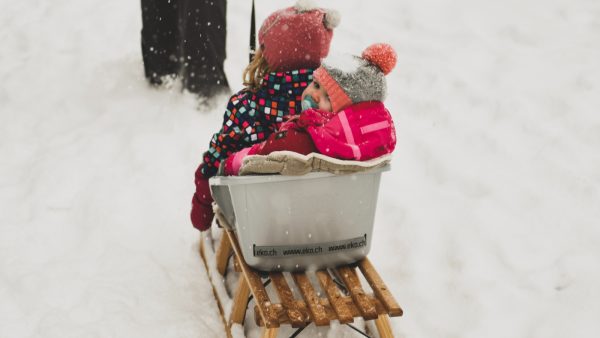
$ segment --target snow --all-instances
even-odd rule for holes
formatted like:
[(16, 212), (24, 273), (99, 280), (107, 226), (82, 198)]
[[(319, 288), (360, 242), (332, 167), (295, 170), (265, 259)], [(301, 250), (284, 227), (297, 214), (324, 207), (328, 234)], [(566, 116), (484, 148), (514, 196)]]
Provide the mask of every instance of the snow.
[[(374, 42), (389, 42), (398, 52), (398, 67), (387, 76), (389, 96), (386, 103), (396, 121), (398, 144), (391, 171), (382, 177), (373, 248), (369, 256), (404, 309), (404, 317), (390, 319), (395, 333), (401, 337), (593, 337), (600, 334), (600, 273), (596, 270), (600, 257), (600, 90), (600, 3), (586, 0), (518, 1), (429, 0), (412, 2), (380, 1), (377, 6), (361, 0), (336, 1), (319, 1), (319, 5), (340, 10), (341, 18), (330, 51), (357, 54)], [(0, 63), (0, 265), (0, 337), (222, 337), (222, 324), (198, 249), (199, 236), (187, 221), (194, 170), (221, 118), (226, 98), (217, 99), (213, 109), (198, 112), (194, 96), (180, 93), (176, 84), (171, 90), (151, 90), (143, 81), (139, 36), (141, 25), (139, 2), (108, 1), (25, 1), (3, 3)], [(228, 60), (225, 67), (233, 89), (241, 88), (241, 73), (247, 59), (250, 2), (228, 2)], [(280, 0), (257, 1), (257, 23), (283, 4)], [(321, 336), (357, 336), (350, 328), (340, 327)]]
[(333, 52), (330, 52), (329, 56), (325, 58), (322, 62), (324, 64), (328, 67), (333, 68), (340, 71), (345, 74), (353, 73), (357, 71), (360, 66), (364, 66), (366, 63), (364, 60), (356, 56), (349, 54), (341, 54)]

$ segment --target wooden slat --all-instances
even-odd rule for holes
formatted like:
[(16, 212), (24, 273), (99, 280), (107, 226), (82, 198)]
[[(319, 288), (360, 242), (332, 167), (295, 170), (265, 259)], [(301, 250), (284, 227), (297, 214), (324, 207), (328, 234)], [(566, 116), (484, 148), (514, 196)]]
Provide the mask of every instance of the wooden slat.
[(233, 263), (234, 271), (237, 272), (241, 272), (241, 266), (240, 268), (239, 258), (238, 260), (237, 255), (233, 254)]
[[(353, 317), (359, 317), (362, 315), (360, 311), (356, 305), (353, 299), (349, 296), (345, 296), (341, 298), (344, 303), (350, 310)], [(366, 295), (368, 301), (375, 307), (377, 314), (385, 314), (386, 310), (378, 299), (372, 294)], [(329, 301), (323, 298), (322, 303), (325, 306), (330, 307)]]
[(343, 296), (341, 295), (337, 286), (334, 282), (329, 274), (326, 270), (321, 270), (316, 272), (316, 274), (322, 289), (324, 290), (326, 294), (328, 299), (334, 310), (340, 323), (344, 324), (353, 322), (353, 317), (350, 309), (343, 300)]
[[(277, 314), (280, 324), (289, 324), (291, 320), (287, 317), (287, 313), (282, 304), (273, 304), (273, 311)], [(328, 299), (321, 298), (319, 303), (324, 307), (327, 317), (330, 321), (335, 320), (339, 320), (335, 311), (331, 305)], [(352, 298), (348, 296), (343, 296), (342, 300), (347, 307), (348, 307), (353, 318), (362, 317), (361, 313), (355, 304)], [(373, 295), (368, 295), (369, 301), (371, 301), (375, 307), (377, 312), (379, 315), (386, 314), (386, 310), (379, 300)], [(295, 305), (298, 310), (304, 313), (309, 313), (306, 303), (302, 300), (295, 300)], [(255, 314), (255, 321), (257, 326), (264, 326), (259, 314), (258, 305), (254, 307)], [(305, 324), (307, 325), (312, 321), (312, 317), (307, 316), (308, 320)]]
[(352, 298), (356, 304), (365, 320), (369, 320), (376, 319), (378, 316), (375, 308), (368, 298), (360, 283), (358, 276), (354, 268), (350, 268), (349, 266), (344, 266), (337, 268), (338, 272), (349, 292)]
[(292, 324), (292, 327), (297, 328), (305, 326), (307, 319), (295, 306), (293, 294), (288, 285), (283, 274), (280, 272), (273, 272), (269, 274), (269, 275), (272, 282), (278, 294), (280, 300), (284, 307), (287, 311), (287, 315), (290, 320)]
[(378, 318), (375, 321), (376, 326), (380, 337), (383, 338), (393, 338), (393, 334), (391, 328), (388, 315), (384, 314), (380, 314)]
[(320, 326), (324, 326), (329, 325), (329, 318), (328, 318), (324, 308), (320, 303), (319, 298), (316, 294), (314, 289), (305, 273), (299, 272), (293, 272), (292, 276), (302, 295), (304, 299), (307, 304), (315, 325)]
[(247, 307), (250, 290), (248, 284), (244, 278), (239, 278), (238, 284), (233, 301), (233, 304), (230, 316), (229, 322), (230, 328), (233, 323), (242, 324), (244, 320)]
[(358, 265), (365, 278), (373, 290), (373, 291), (382, 303), (388, 312), (390, 316), (401, 316), (403, 312), (399, 305), (396, 301), (384, 282), (371, 263), (367, 258), (362, 259)]
[(217, 271), (224, 277), (227, 267), (228, 260), (232, 252), (231, 244), (229, 238), (224, 234), (223, 234), (219, 243), (216, 253), (216, 263)]
[[(272, 305), (272, 310), (276, 315), (280, 324), (292, 324), (288, 316), (287, 311), (282, 304), (277, 303)], [(306, 321), (303, 324), (303, 326), (308, 326), (311, 322), (311, 318), (307, 307), (303, 300), (294, 300), (295, 306), (302, 314)], [(259, 313), (258, 306), (254, 305), (254, 316), (256, 325), (260, 327), (264, 326), (264, 323)]]
[(261, 338), (276, 338), (278, 330), (278, 328), (264, 328), (262, 334), (261, 333)]
[[(272, 328), (279, 327), (279, 324), (276, 313), (272, 311), (272, 305), (267, 293), (258, 274), (247, 265), (243, 259), (239, 259), (240, 266), (242, 273), (248, 284), (255, 300), (255, 301), (259, 307), (259, 312), (265, 322), (267, 328)], [(243, 257), (238, 243), (234, 233), (230, 230), (225, 230), (226, 235), (228, 236), (232, 244), (233, 250), (238, 257)]]

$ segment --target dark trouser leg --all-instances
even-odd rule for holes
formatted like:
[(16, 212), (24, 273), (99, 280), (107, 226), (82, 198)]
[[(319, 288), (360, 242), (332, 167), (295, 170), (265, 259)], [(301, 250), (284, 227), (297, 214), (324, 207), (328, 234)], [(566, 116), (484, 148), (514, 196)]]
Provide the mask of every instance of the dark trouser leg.
[(181, 37), (181, 55), (182, 66), (181, 73), (184, 86), (189, 91), (205, 96), (211, 96), (219, 92), (228, 91), (229, 87), (223, 67), (226, 56), (225, 50), (226, 44), (226, 0), (180, 0), (179, 7), (179, 25)]
[(153, 84), (161, 84), (160, 77), (166, 75), (177, 74), (179, 69), (178, 57), (179, 53), (178, 45), (179, 41), (177, 13), (177, 0), (141, 0), (142, 12), (142, 25), (141, 40), (145, 74), (146, 78)]

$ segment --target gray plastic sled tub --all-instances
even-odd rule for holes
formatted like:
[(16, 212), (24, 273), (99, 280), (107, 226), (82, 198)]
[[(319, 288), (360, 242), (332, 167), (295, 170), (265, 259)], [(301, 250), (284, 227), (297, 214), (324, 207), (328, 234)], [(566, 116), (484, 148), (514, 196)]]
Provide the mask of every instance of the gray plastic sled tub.
[(277, 175), (213, 177), (209, 181), (213, 197), (226, 219), (236, 233), (244, 258), (248, 265), (263, 271), (279, 271), (312, 270), (356, 262), (369, 253), (381, 173), (389, 170), (389, 166), (361, 173), (340, 175), (321, 172), (311, 173), (301, 176), (285, 176)]

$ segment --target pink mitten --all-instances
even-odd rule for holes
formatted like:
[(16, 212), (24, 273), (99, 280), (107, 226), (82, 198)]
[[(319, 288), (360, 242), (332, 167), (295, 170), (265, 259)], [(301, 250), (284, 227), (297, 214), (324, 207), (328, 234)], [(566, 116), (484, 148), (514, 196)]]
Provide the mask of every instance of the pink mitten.
[(196, 191), (193, 196), (192, 201), (192, 207), (190, 215), (191, 221), (194, 227), (201, 231), (208, 230), (211, 226), (214, 215), (212, 205), (213, 200), (211, 195), (207, 177), (206, 179), (200, 172), (200, 168), (197, 169), (195, 182), (196, 186)]

